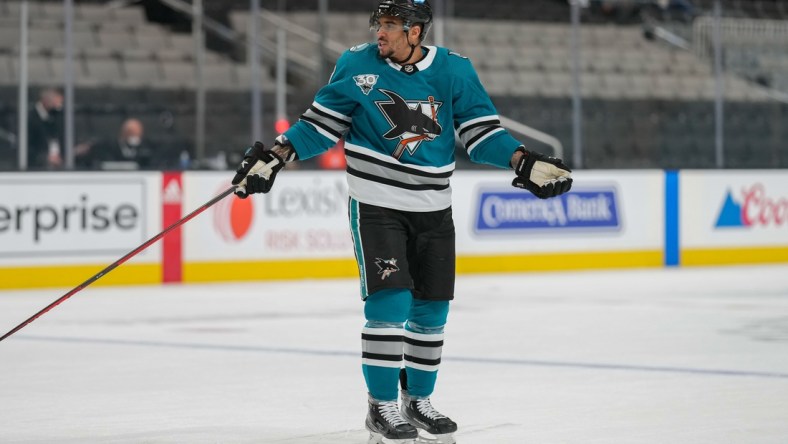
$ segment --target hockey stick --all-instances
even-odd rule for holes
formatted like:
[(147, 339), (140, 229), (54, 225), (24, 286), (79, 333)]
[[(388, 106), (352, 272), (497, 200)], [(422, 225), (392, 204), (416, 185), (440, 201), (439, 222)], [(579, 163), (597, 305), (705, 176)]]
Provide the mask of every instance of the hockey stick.
[(176, 228), (182, 225), (218, 202), (234, 192), (237, 186), (233, 185), (200, 207), (179, 220), (107, 267), (67, 293), (32, 316), (1, 337), (0, 342), (12, 335), (75, 294), (110, 272), (154, 243)]
[[(91, 284), (151, 245), (163, 237), (175, 228), (179, 227), (237, 190), (246, 190), (246, 177), (240, 183), (233, 185), (203, 205), (176, 222), (101, 271), (67, 293), (29, 318), (1, 337), (0, 342), (12, 335), (78, 292)], [(279, 162), (277, 159), (267, 163), (258, 160), (248, 172), (247, 175), (255, 174), (264, 176), (266, 172), (271, 171)]]

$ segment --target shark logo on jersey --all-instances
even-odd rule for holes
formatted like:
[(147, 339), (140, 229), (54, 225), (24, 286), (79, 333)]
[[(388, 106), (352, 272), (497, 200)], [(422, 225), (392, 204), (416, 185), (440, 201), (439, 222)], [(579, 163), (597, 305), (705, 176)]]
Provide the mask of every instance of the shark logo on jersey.
[(361, 74), (353, 77), (357, 86), (358, 86), (365, 95), (369, 95), (369, 94), (378, 80), (379, 76), (375, 74)]
[(427, 100), (413, 100), (407, 101), (393, 91), (379, 89), (391, 100), (375, 101), (376, 104), (392, 127), (383, 137), (390, 140), (398, 139), (400, 140), (392, 156), (399, 160), (403, 154), (406, 148), (412, 156), (416, 152), (421, 143), (426, 140), (431, 142), (442, 133), (442, 127), (438, 122), (437, 113), (443, 102), (436, 102), (433, 96), (429, 96)]
[(386, 260), (387, 259), (376, 258), (375, 264), (377, 265), (379, 270), (377, 274), (382, 275), (380, 280), (384, 280), (388, 277), (393, 273), (400, 270), (398, 266), (396, 265), (397, 259), (393, 258)]

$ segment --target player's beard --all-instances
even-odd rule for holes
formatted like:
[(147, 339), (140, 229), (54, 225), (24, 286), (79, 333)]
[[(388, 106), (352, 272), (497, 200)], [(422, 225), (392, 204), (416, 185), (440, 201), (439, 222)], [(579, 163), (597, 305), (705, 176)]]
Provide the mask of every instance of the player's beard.
[(391, 46), (390, 42), (388, 41), (379, 41), (379, 43), (385, 43), (385, 47), (381, 48), (379, 45), (378, 49), (378, 53), (381, 58), (386, 59), (392, 57), (394, 54), (394, 50)]
[[(401, 60), (403, 55), (397, 56), (398, 52), (402, 52), (403, 48), (409, 48), (408, 41), (400, 36), (395, 35), (393, 36), (388, 36), (384, 39), (379, 37), (378, 42), (386, 45), (382, 48), (378, 46), (378, 53), (380, 57), (384, 59)], [(403, 54), (407, 56), (407, 53)]]

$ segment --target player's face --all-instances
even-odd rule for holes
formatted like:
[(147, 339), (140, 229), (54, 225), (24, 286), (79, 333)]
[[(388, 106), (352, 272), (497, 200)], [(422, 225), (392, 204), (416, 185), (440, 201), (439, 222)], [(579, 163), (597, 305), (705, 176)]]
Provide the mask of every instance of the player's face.
[(376, 33), (380, 57), (401, 60), (409, 55), (410, 51), (410, 47), (408, 43), (408, 34), (404, 32), (403, 21), (397, 17), (383, 16), (378, 20)]

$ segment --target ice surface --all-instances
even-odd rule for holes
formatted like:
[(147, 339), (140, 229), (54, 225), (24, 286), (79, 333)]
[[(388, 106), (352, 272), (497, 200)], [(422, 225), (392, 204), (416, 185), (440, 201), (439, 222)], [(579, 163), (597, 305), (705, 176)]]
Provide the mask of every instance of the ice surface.
[[(433, 404), (459, 423), (458, 443), (593, 444), (785, 444), (788, 440), (788, 266), (775, 266), (470, 276), (460, 276), (446, 334), (444, 356)], [(360, 369), (360, 330), (364, 321), (355, 280), (132, 287), (89, 287), (0, 344), (0, 443), (365, 443), (366, 394)], [(4, 333), (69, 290), (0, 292), (0, 330)]]

